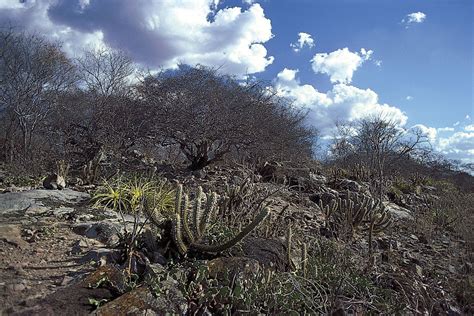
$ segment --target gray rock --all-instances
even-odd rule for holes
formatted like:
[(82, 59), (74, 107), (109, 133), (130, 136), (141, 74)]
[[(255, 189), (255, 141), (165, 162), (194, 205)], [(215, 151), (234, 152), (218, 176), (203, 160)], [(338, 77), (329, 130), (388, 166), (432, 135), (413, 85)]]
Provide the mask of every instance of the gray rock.
[(182, 293), (177, 286), (177, 282), (173, 282), (169, 279), (160, 283), (160, 295), (154, 295), (151, 291), (149, 287), (144, 286), (136, 288), (131, 291), (126, 293), (118, 298), (98, 308), (92, 315), (162, 315), (169, 314), (184, 315), (187, 307), (187, 303)]
[(390, 212), (395, 219), (400, 219), (405, 220), (403, 219), (412, 220), (414, 219), (411, 211), (396, 204), (391, 202), (383, 202), (384, 205), (388, 212)]
[(323, 175), (313, 174), (315, 173), (310, 173), (309, 176), (311, 181), (313, 181), (315, 183), (322, 185), (326, 183), (327, 182), (327, 178)]
[(89, 247), (89, 246), (85, 240), (79, 240), (75, 242), (71, 250), (71, 254), (76, 255), (81, 253), (86, 249)]
[(337, 184), (338, 187), (343, 190), (348, 190), (354, 192), (359, 192), (363, 191), (363, 187), (357, 182), (352, 180), (346, 179), (341, 179)]
[(112, 245), (118, 241), (118, 233), (121, 229), (121, 226), (119, 224), (106, 221), (96, 222), (81, 223), (74, 225), (72, 229), (76, 234), (97, 240), (108, 245)]
[(0, 213), (9, 213), (21, 211), (28, 211), (30, 214), (38, 212), (44, 212), (52, 208), (46, 206), (44, 200), (50, 200), (55, 203), (66, 203), (73, 204), (78, 203), (89, 198), (89, 194), (68, 189), (60, 190), (46, 190), (40, 189), (38, 190), (32, 190), (20, 192), (11, 192), (0, 194)]

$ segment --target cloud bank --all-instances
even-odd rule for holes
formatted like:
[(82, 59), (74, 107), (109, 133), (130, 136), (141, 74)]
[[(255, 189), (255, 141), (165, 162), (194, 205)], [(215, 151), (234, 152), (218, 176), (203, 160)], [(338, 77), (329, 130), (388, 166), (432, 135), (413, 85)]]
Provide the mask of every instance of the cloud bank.
[(316, 127), (325, 135), (330, 134), (337, 121), (347, 121), (351, 122), (369, 115), (379, 114), (389, 118), (401, 125), (405, 125), (407, 121), (407, 116), (399, 109), (393, 106), (379, 102), (377, 94), (370, 89), (362, 89), (342, 83), (335, 84), (332, 89), (324, 93), (319, 91), (311, 85), (307, 84), (301, 84), (297, 76), (298, 70), (284, 68), (277, 76), (274, 83), (274, 87), (279, 94), (292, 100), (295, 106), (306, 108), (309, 110), (309, 120), (318, 124)]
[(225, 72), (240, 75), (262, 72), (273, 62), (273, 57), (268, 55), (264, 44), (273, 37), (271, 23), (258, 3), (253, 3), (245, 10), (239, 7), (234, 7), (219, 9), (220, 0), (133, 0), (27, 0), (22, 3), (11, 1), (0, 1), (0, 21), (7, 21), (11, 24), (25, 26), (26, 29), (47, 35), (52, 39), (63, 42), (65, 50), (72, 55), (82, 51), (86, 47), (93, 48), (107, 46), (125, 51), (135, 60), (148, 67), (154, 68), (163, 67), (168, 68), (175, 67), (178, 63), (197, 64), (219, 67)]

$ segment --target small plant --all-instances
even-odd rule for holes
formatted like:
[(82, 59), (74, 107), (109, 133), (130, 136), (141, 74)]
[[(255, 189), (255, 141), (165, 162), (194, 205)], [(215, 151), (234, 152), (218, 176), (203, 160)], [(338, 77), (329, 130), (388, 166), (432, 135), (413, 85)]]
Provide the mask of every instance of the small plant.
[[(125, 178), (119, 177), (111, 181), (105, 181), (93, 196), (94, 207), (101, 208), (109, 208), (119, 213), (122, 221), (123, 232), (119, 230), (120, 243), (125, 249), (130, 272), (132, 259), (137, 245), (138, 237), (141, 233), (144, 227), (150, 219), (154, 222), (158, 222), (170, 214), (173, 206), (174, 198), (173, 190), (169, 188), (168, 184), (164, 181), (143, 178), (143, 177), (136, 176), (131, 178)], [(125, 214), (133, 215), (133, 222), (128, 223), (125, 218)], [(144, 222), (139, 219), (141, 215), (148, 216)]]

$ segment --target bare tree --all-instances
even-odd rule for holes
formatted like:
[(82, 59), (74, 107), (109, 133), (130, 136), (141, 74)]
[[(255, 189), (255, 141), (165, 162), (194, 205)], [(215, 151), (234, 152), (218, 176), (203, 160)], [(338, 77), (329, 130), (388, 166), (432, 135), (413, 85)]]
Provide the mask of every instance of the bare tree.
[(108, 97), (125, 93), (129, 90), (130, 78), (134, 72), (133, 62), (130, 57), (120, 51), (102, 48), (85, 52), (83, 57), (77, 60), (77, 64), (80, 74), (82, 83), (88, 91), (102, 97)]
[(414, 153), (425, 145), (429, 144), (428, 138), (418, 129), (405, 129), (401, 127), (395, 122), (382, 116), (372, 116), (360, 120), (357, 125), (353, 142), (360, 158), (364, 159), (370, 169), (374, 171), (377, 176), (377, 189), (380, 200), (384, 193), (385, 171), (388, 165), (393, 164), (400, 159)]
[(156, 77), (149, 77), (144, 80), (140, 88), (144, 101), (154, 113), (155, 124), (150, 129), (161, 138), (161, 145), (170, 145), (177, 144), (190, 163), (189, 169), (194, 170), (200, 169), (222, 158), (233, 150), (238, 151), (263, 150), (267, 149), (280, 150), (293, 146), (296, 152), (299, 145), (307, 145), (303, 138), (307, 130), (302, 126), (303, 117), (281, 103), (277, 103), (274, 95), (265, 90), (257, 83), (241, 83), (231, 77), (218, 74), (216, 70), (203, 67), (190, 68), (185, 66), (176, 73), (172, 74), (165, 72)]
[[(11, 28), (0, 32), (1, 47), (0, 58), (0, 107), (3, 119), (7, 121), (8, 126), (5, 130), (5, 138), (6, 142), (10, 141), (17, 128), (21, 131), (23, 158), (30, 154), (32, 137), (39, 124), (43, 122), (57, 102), (59, 94), (74, 85), (76, 79), (74, 66), (61, 51), (58, 45), (47, 41), (41, 37), (25, 33), (16, 33)], [(4, 144), (3, 148), (13, 149)]]

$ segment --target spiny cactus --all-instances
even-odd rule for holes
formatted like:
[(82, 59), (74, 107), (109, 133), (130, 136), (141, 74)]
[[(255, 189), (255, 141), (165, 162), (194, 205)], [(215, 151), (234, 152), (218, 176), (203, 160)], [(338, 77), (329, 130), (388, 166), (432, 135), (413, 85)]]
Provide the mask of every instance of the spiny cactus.
[(307, 248), (307, 244), (305, 243), (302, 244), (301, 262), (301, 266), (303, 277), (306, 278), (307, 276), (308, 257)]
[[(245, 227), (236, 235), (227, 241), (213, 245), (203, 244), (202, 239), (211, 218), (215, 217), (215, 213), (217, 206), (218, 195), (213, 192), (206, 196), (202, 191), (201, 187), (198, 188), (192, 209), (192, 223), (189, 223), (190, 216), (189, 211), (189, 199), (187, 194), (183, 194), (183, 187), (179, 183), (176, 194), (175, 214), (172, 223), (172, 237), (179, 251), (183, 256), (190, 249), (206, 252), (221, 252), (234, 246), (253, 231), (269, 214), (269, 208), (262, 209), (252, 222)], [(202, 210), (203, 200), (204, 198), (206, 201), (204, 210)]]
[(366, 181), (370, 180), (371, 176), (371, 173), (369, 169), (363, 165), (361, 164), (356, 164), (351, 170), (351, 174), (354, 179), (361, 181)]
[(323, 212), (326, 218), (326, 225), (327, 229), (331, 224), (333, 229), (339, 232), (345, 230), (350, 238), (352, 238), (354, 231), (360, 229), (369, 231), (370, 239), (373, 232), (380, 232), (391, 224), (391, 218), (389, 213), (384, 208), (381, 202), (364, 195), (352, 194), (347, 190), (345, 198), (337, 198), (324, 205), (321, 199), (319, 202), (319, 206)]

